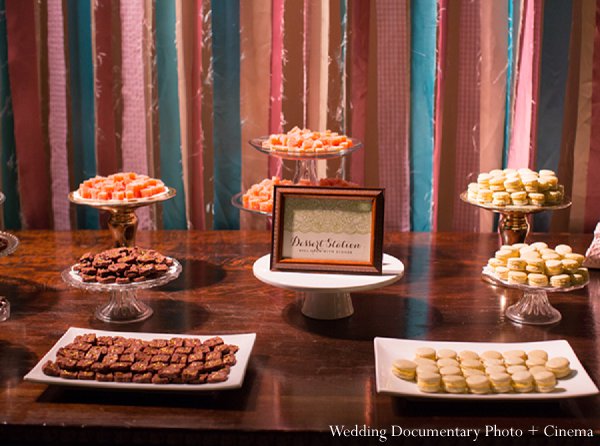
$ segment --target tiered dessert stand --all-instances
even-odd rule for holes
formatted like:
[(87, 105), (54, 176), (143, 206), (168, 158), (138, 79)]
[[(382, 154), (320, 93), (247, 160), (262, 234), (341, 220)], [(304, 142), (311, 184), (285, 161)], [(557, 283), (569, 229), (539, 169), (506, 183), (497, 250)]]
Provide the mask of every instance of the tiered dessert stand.
[[(483, 279), (492, 284), (523, 291), (523, 295), (518, 302), (508, 308), (505, 313), (507, 318), (517, 323), (535, 325), (546, 325), (553, 324), (561, 320), (561, 314), (549, 302), (548, 293), (567, 292), (583, 288), (587, 283), (575, 286), (561, 288), (547, 287), (538, 287), (521, 284), (511, 284), (494, 276), (486, 266), (482, 274)], [(522, 205), (495, 206), (490, 203), (480, 203), (468, 200), (468, 194), (465, 190), (460, 196), (461, 200), (469, 204), (500, 214), (498, 229), (501, 245), (512, 245), (518, 243), (524, 243), (529, 233), (530, 226), (528, 220), (528, 216), (539, 212), (566, 209), (571, 205), (571, 201), (565, 197), (562, 203), (544, 206)]]
[[(268, 139), (267, 137), (253, 138), (249, 141), (250, 145), (260, 152), (264, 154), (284, 160), (292, 160), (296, 162), (293, 180), (294, 185), (302, 180), (308, 180), (312, 184), (318, 184), (318, 178), (316, 168), (317, 160), (337, 159), (348, 155), (362, 148), (362, 142), (352, 138), (348, 138), (353, 144), (349, 149), (333, 152), (311, 153), (305, 154), (301, 152), (292, 152), (276, 151), (263, 147), (263, 143)], [(232, 205), (243, 211), (258, 215), (271, 216), (270, 212), (251, 209), (244, 207), (242, 200), (244, 192), (242, 191), (232, 197), (231, 201)]]
[(539, 206), (528, 205), (520, 206), (513, 205), (501, 206), (495, 206), (490, 203), (480, 203), (468, 200), (466, 191), (460, 195), (461, 200), (469, 204), (491, 211), (500, 215), (498, 230), (502, 244), (506, 244), (510, 245), (518, 243), (524, 243), (529, 232), (530, 227), (527, 216), (544, 211), (554, 211), (568, 208), (571, 204), (571, 201), (565, 197), (562, 203), (553, 205)]
[[(74, 287), (88, 291), (110, 293), (109, 302), (97, 308), (95, 314), (98, 319), (110, 323), (130, 323), (137, 322), (147, 319), (153, 314), (153, 310), (137, 298), (138, 290), (153, 288), (167, 283), (177, 278), (182, 270), (180, 263), (173, 258), (173, 264), (165, 274), (155, 279), (127, 284), (107, 284), (83, 282), (80, 276), (70, 267), (62, 272), (62, 277), (65, 282)], [(138, 221), (135, 211), (139, 208), (165, 201), (172, 198), (176, 195), (175, 189), (167, 187), (166, 191), (151, 197), (121, 201), (83, 199), (76, 190), (68, 195), (70, 202), (81, 205), (85, 205), (110, 212), (108, 226), (113, 238), (113, 246), (118, 247), (135, 247)]]
[(108, 222), (108, 226), (113, 238), (115, 247), (130, 247), (135, 246), (138, 219), (134, 212), (140, 207), (147, 206), (171, 199), (176, 195), (175, 189), (167, 187), (166, 191), (160, 194), (147, 198), (133, 199), (125, 201), (100, 200), (84, 199), (79, 195), (78, 191), (71, 192), (68, 196), (70, 201), (76, 204), (85, 205), (110, 212), (110, 218)]

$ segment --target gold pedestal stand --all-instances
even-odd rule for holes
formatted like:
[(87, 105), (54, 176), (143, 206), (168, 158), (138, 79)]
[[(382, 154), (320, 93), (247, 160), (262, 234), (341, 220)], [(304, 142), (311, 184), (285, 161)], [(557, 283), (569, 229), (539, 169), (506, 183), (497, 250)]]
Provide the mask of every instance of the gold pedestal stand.
[(176, 194), (175, 188), (167, 188), (166, 192), (160, 194), (149, 198), (144, 198), (125, 201), (113, 201), (84, 199), (80, 197), (77, 191), (71, 192), (68, 197), (71, 202), (81, 205), (85, 205), (110, 212), (110, 217), (108, 222), (108, 226), (114, 242), (114, 247), (131, 247), (135, 246), (138, 221), (135, 211), (137, 208), (161, 202), (173, 198)]
[(539, 212), (565, 209), (571, 205), (571, 201), (565, 197), (562, 203), (552, 205), (540, 206), (527, 205), (521, 206), (512, 205), (504, 206), (494, 206), (488, 203), (479, 203), (468, 200), (466, 191), (459, 196), (461, 200), (466, 203), (500, 214), (500, 218), (498, 226), (498, 231), (500, 238), (500, 245), (511, 245), (517, 243), (524, 243), (528, 235), (530, 226), (529, 227), (528, 216)]

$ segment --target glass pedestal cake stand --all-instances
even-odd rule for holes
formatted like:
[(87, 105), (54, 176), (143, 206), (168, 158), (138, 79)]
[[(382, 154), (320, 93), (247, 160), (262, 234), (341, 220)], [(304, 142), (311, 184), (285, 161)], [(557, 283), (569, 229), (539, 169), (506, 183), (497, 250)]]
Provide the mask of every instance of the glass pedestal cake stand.
[(103, 284), (95, 282), (84, 282), (72, 267), (65, 269), (62, 273), (62, 277), (65, 282), (73, 287), (87, 291), (91, 291), (103, 293), (110, 293), (110, 297), (109, 302), (98, 307), (95, 312), (95, 316), (100, 320), (105, 322), (119, 324), (138, 322), (147, 319), (153, 314), (153, 310), (149, 306), (138, 300), (137, 296), (138, 290), (153, 288), (170, 282), (178, 277), (182, 269), (181, 265), (177, 260), (173, 259), (173, 263), (166, 273), (156, 278), (141, 282), (134, 282), (127, 284), (119, 284), (113, 283), (107, 284)]
[(175, 189), (169, 187), (166, 191), (160, 194), (147, 198), (134, 199), (125, 201), (107, 200), (95, 200), (82, 198), (77, 191), (70, 192), (68, 196), (70, 201), (76, 204), (89, 206), (98, 209), (110, 212), (110, 217), (108, 222), (108, 226), (114, 241), (114, 247), (133, 247), (135, 244), (138, 220), (135, 211), (137, 208), (154, 204), (173, 198), (176, 194)]
[(351, 316), (354, 312), (350, 292), (365, 291), (375, 289), (392, 284), (401, 278), (404, 273), (404, 266), (402, 262), (393, 256), (383, 254), (383, 275), (320, 274), (316, 273), (270, 271), (270, 255), (266, 255), (258, 259), (253, 266), (253, 272), (256, 278), (272, 286), (295, 291), (302, 304), (302, 313), (309, 318), (324, 320), (336, 320)]
[(501, 238), (501, 244), (511, 245), (518, 243), (524, 243), (527, 237), (529, 230), (529, 224), (526, 216), (545, 211), (550, 211), (559, 210), (567, 208), (571, 205), (571, 201), (565, 197), (562, 203), (554, 205), (542, 206), (525, 205), (523, 206), (510, 205), (506, 206), (495, 206), (490, 203), (489, 204), (470, 201), (467, 197), (467, 192), (463, 192), (459, 198), (466, 203), (500, 214), (500, 220), (497, 228)]
[(301, 180), (308, 180), (314, 183), (318, 182), (318, 177), (316, 171), (316, 160), (334, 159), (346, 156), (363, 147), (363, 144), (359, 140), (352, 138), (347, 139), (352, 142), (352, 146), (345, 150), (326, 152), (312, 152), (308, 153), (288, 151), (276, 151), (263, 146), (263, 143), (268, 140), (268, 137), (260, 137), (249, 140), (250, 145), (262, 153), (282, 159), (296, 161), (295, 172), (293, 182), (297, 183)]
[(523, 291), (523, 295), (518, 302), (507, 308), (505, 314), (507, 318), (514, 322), (522, 324), (539, 325), (548, 325), (558, 323), (562, 318), (560, 312), (551, 305), (548, 298), (548, 293), (568, 292), (584, 288), (589, 283), (589, 279), (585, 283), (568, 287), (538, 287), (521, 284), (512, 284), (498, 278), (490, 271), (488, 267), (484, 267), (482, 274), (482, 278), (486, 281), (495, 285), (499, 285), (504, 287)]

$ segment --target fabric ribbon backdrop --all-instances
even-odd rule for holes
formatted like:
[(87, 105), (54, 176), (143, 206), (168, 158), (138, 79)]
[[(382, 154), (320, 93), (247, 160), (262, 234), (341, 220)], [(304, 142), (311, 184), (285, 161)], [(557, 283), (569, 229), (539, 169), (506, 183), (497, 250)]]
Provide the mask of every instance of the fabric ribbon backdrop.
[(97, 210), (69, 204), (67, 194), (88, 177), (130, 170), (158, 177), (177, 190), (176, 199), (138, 211), (141, 228), (192, 229), (266, 228), (264, 219), (240, 212), (229, 203), (232, 196), (272, 174), (292, 178), (292, 166), (261, 154), (246, 143), (250, 138), (288, 130), (295, 126), (341, 131), (365, 142), (364, 148), (345, 159), (318, 163), (320, 176), (342, 177), (368, 187), (386, 188), (385, 226), (388, 231), (491, 231), (494, 217), (460, 201), (458, 197), (478, 172), (505, 166), (555, 170), (573, 202), (571, 209), (536, 216), (535, 231), (591, 231), (600, 218), (600, 183), (592, 176), (600, 171), (600, 0), (137, 0), (0, 0), (0, 146), (4, 225), (9, 229), (32, 228), (76, 229), (102, 227)]

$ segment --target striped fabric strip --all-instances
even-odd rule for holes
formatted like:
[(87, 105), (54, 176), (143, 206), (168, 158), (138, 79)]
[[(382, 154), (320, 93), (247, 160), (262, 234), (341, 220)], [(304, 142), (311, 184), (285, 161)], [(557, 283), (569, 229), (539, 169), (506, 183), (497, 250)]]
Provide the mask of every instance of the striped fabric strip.
[[(284, 26), (283, 43), (284, 53), (282, 71), (282, 93), (281, 114), (283, 131), (287, 131), (296, 126), (303, 126), (303, 120), (305, 113), (305, 105), (302, 101), (304, 94), (304, 70), (300, 68), (303, 58), (304, 40), (303, 36), (304, 28), (304, 0), (286, 0), (284, 14)], [(299, 162), (283, 160), (281, 176), (288, 179), (292, 179)], [(329, 8), (329, 2), (319, 2), (322, 8)], [(309, 111), (309, 122), (311, 120)], [(318, 22), (315, 26), (319, 26)], [(326, 110), (326, 106), (322, 109)]]
[(93, 16), (93, 25), (94, 41), (93, 53), (95, 89), (95, 115), (96, 119), (95, 136), (97, 163), (97, 172), (101, 175), (108, 175), (119, 171), (121, 163), (121, 148), (120, 144), (122, 103), (120, 99), (121, 68), (120, 51), (115, 51), (115, 40), (120, 44), (120, 22), (118, 13), (120, 1), (106, 0), (99, 0), (94, 3)]
[[(240, 97), (242, 160), (242, 190), (247, 190), (251, 185), (263, 180), (268, 173), (268, 164), (267, 157), (262, 153), (250, 147), (247, 142), (252, 138), (269, 134), (269, 106), (270, 84), (269, 77), (264, 75), (265, 69), (269, 64), (271, 56), (271, 0), (256, 0), (252, 2), (240, 2), (240, 35), (241, 55), (240, 78)], [(264, 217), (258, 217), (243, 211), (240, 215), (240, 229), (265, 229)]]
[(206, 230), (204, 203), (204, 164), (203, 160), (204, 148), (203, 144), (204, 134), (202, 124), (202, 102), (203, 84), (202, 80), (203, 72), (202, 62), (203, 40), (203, 9), (202, 0), (194, 0), (193, 21), (193, 40), (192, 77), (191, 105), (192, 109), (192, 138), (188, 160), (189, 178), (190, 184), (189, 205), (190, 225), (191, 229)]
[(575, 170), (573, 179), (572, 200), (570, 226), (570, 232), (583, 232), (585, 215), (588, 174), (588, 169), (578, 167), (588, 165), (591, 133), (592, 111), (592, 81), (594, 54), (594, 43), (595, 23), (597, 11), (597, 6), (595, 2), (581, 2), (582, 20), (579, 84), (577, 124), (574, 148), (574, 165), (578, 166)]
[[(565, 188), (565, 195), (572, 198), (574, 173), (574, 151), (576, 134), (579, 85), (581, 58), (582, 15), (581, 0), (574, 0), (572, 4), (570, 21), (571, 25), (568, 54), (569, 65), (565, 89), (562, 136), (560, 146), (560, 162), (557, 174)], [(561, 212), (553, 212), (550, 232), (568, 232), (571, 207)]]
[[(412, 231), (427, 231), (431, 230), (432, 189), (433, 123), (434, 94), (436, 70), (435, 50), (436, 44), (437, 8), (436, 0), (426, 0), (412, 3), (411, 18), (411, 76), (410, 99), (411, 108), (410, 115), (410, 158), (411, 226)], [(397, 170), (397, 163), (392, 164)], [(395, 24), (400, 29), (404, 28)]]
[(50, 154), (50, 166), (52, 178), (54, 228), (58, 230), (70, 230), (70, 212), (69, 203), (65, 198), (69, 192), (69, 172), (67, 144), (68, 133), (67, 104), (67, 77), (65, 61), (65, 46), (63, 6), (62, 0), (49, 0), (48, 5), (48, 62), (49, 66), (48, 77), (50, 104), (48, 128), (49, 128)]
[(310, 9), (310, 23), (308, 27), (308, 34), (306, 37), (307, 55), (308, 59), (306, 63), (308, 67), (307, 80), (307, 119), (306, 124), (310, 129), (322, 130), (326, 129), (328, 124), (327, 119), (328, 81), (328, 76), (329, 72), (328, 67), (329, 36), (327, 32), (329, 25), (329, 2), (313, 3), (308, 2), (306, 6)]
[[(510, 35), (509, 29), (509, 39), (506, 38), (507, 28), (507, 23), (511, 24), (508, 5), (512, 5), (512, 0), (497, 0), (493, 2), (484, 1), (480, 3), (481, 80), (480, 109), (480, 145), (479, 172), (485, 172), (502, 167), (503, 149), (507, 114), (502, 110), (505, 106), (507, 96), (508, 72), (513, 65), (509, 55)], [(491, 231), (493, 226), (493, 214), (488, 212), (479, 212), (479, 225), (480, 231)]]
[(438, 231), (439, 191), (440, 180), (443, 125), (444, 97), (447, 54), (448, 12), (448, 0), (439, 0), (438, 7), (438, 24), (436, 50), (437, 58), (437, 75), (435, 88), (434, 127), (434, 144), (432, 166), (432, 229), (434, 232)]
[(398, 67), (410, 67), (410, 15), (407, 1), (385, 0), (376, 2), (377, 42), (386, 42), (386, 45), (377, 44), (377, 115), (380, 186), (386, 188), (386, 201), (385, 226), (387, 230), (410, 231), (411, 196), (408, 146), (409, 148), (410, 76), (408, 69), (399, 70)]
[[(546, 0), (544, 8), (540, 82), (539, 103), (537, 117), (537, 138), (536, 169), (550, 169), (558, 173), (560, 154), (560, 149), (562, 137), (562, 124), (564, 113), (565, 90), (569, 65), (569, 51), (571, 27), (572, 6), (570, 0)], [(547, 232), (550, 228), (550, 223), (554, 213), (541, 213), (534, 216), (534, 224), (533, 229), (537, 232)], [(564, 177), (560, 180), (564, 184)]]
[(42, 128), (42, 121), (37, 60), (36, 33), (31, 31), (36, 29), (36, 20), (33, 2), (16, 2), (12, 1), (5, 4), (8, 47), (8, 67), (14, 117), (14, 132), (18, 162), (18, 173), (22, 215), (24, 229), (52, 228), (51, 199), (51, 181), (49, 173), (49, 156), (45, 149)]
[(233, 1), (213, 0), (212, 5), (214, 103), (214, 194), (215, 198), (214, 217), (214, 229), (239, 229), (239, 211), (230, 204), (231, 197), (240, 191), (241, 163), (240, 92), (240, 44), (239, 40), (240, 22), (239, 2)]
[(448, 2), (447, 7), (442, 13), (440, 9), (441, 19), (448, 23), (441, 23), (442, 28), (439, 32), (445, 31), (444, 56), (440, 60), (438, 68), (438, 82), (442, 81), (444, 86), (443, 91), (437, 92), (444, 97), (440, 99), (440, 110), (436, 109), (436, 127), (441, 126), (436, 144), (440, 144), (439, 153), (434, 154), (439, 157), (439, 169), (434, 173), (440, 186), (434, 199), (435, 219), (435, 231), (453, 231), (455, 193), (454, 188), (455, 178), (457, 127), (458, 113), (459, 70), (452, 69), (453, 61), (459, 61), (461, 17), (462, 2)]
[(18, 186), (18, 175), (14, 129), (14, 121), (8, 67), (8, 54), (5, 0), (0, 0), (0, 160), (1, 164), (0, 168), (2, 183), (2, 191), (6, 199), (3, 205), (4, 219), (4, 226), (9, 229), (21, 229), (20, 210), (20, 200)]
[(182, 181), (183, 186), (186, 227), (191, 228), (190, 199), (190, 153), (192, 149), (192, 104), (193, 97), (192, 88), (192, 71), (194, 40), (195, 2), (175, 2), (175, 10), (176, 18), (175, 25), (178, 83), (178, 98), (181, 147), (181, 159)]
[(350, 104), (349, 111), (351, 115), (350, 122), (350, 135), (365, 143), (365, 147), (351, 155), (351, 172), (350, 179), (360, 185), (365, 185), (365, 157), (368, 150), (376, 150), (376, 146), (372, 148), (366, 146), (367, 111), (368, 71), (369, 49), (369, 33), (370, 11), (369, 0), (355, 0), (349, 3), (349, 33), (350, 37), (349, 62), (349, 76)]
[(158, 79), (160, 146), (160, 176), (164, 182), (177, 190), (177, 196), (163, 203), (163, 223), (165, 229), (187, 229), (185, 209), (185, 191), (183, 185), (183, 181), (179, 107), (176, 38), (175, 34), (176, 15), (174, 3), (167, 0), (157, 0), (155, 5), (156, 11), (156, 44)]
[(538, 71), (536, 64), (539, 60), (536, 54), (540, 44), (539, 35), (541, 23), (541, 0), (525, 0), (523, 13), (523, 28), (521, 42), (519, 50), (519, 68), (518, 68), (514, 117), (509, 152), (508, 166), (512, 168), (534, 167), (536, 140), (531, 138), (535, 133), (536, 111), (537, 107), (536, 103), (538, 91), (535, 89), (539, 82), (536, 78)]
[[(91, 2), (82, 2), (75, 0), (67, 0), (67, 26), (68, 32), (71, 111), (71, 127), (70, 131), (73, 149), (72, 186), (76, 187), (81, 182), (96, 175), (95, 133), (94, 128), (95, 121), (94, 104), (94, 82), (92, 52), (91, 17)], [(97, 229), (99, 225), (97, 211), (86, 206), (77, 206), (77, 224), (79, 228)]]
[(520, 17), (519, 10), (520, 0), (507, 0), (508, 29), (507, 32), (507, 54), (506, 77), (506, 83), (505, 116), (504, 141), (502, 156), (502, 167), (505, 168), (507, 166), (512, 125), (512, 119), (514, 83), (515, 55), (516, 54), (515, 47), (518, 47), (518, 35), (520, 27), (519, 18)]
[[(284, 0), (272, 0), (271, 52), (271, 56), (270, 71), (271, 75), (269, 133), (280, 133), (283, 129), (282, 107), (283, 91), (283, 63), (284, 47), (283, 43), (284, 35)], [(269, 176), (277, 175), (281, 175), (282, 164), (280, 159), (276, 157), (269, 157)]]
[(478, 59), (481, 53), (480, 36), (480, 0), (476, 0), (462, 3), (459, 32), (459, 59), (458, 64), (461, 68), (458, 74), (458, 97), (456, 147), (456, 158), (454, 188), (454, 214), (453, 231), (479, 231), (479, 211), (475, 206), (467, 206), (460, 200), (459, 195), (465, 189), (470, 177), (480, 171), (480, 78), (481, 63)]
[[(120, 7), (122, 48), (121, 46), (122, 60), (129, 61), (122, 66), (121, 76), (122, 80), (122, 99), (123, 103), (122, 134), (122, 166), (124, 171), (131, 171), (142, 174), (148, 174), (147, 149), (146, 124), (145, 85), (144, 70), (146, 66), (143, 54), (144, 22), (145, 18), (144, 3), (139, 1), (120, 1)], [(139, 229), (147, 229), (151, 228), (149, 208), (141, 208), (136, 211), (139, 222)]]
[(600, 54), (600, 8), (597, 7), (595, 17), (594, 51), (593, 70), (591, 116), (592, 118), (590, 148), (587, 167), (588, 171), (587, 189), (585, 209), (584, 226), (584, 232), (592, 232), (600, 220), (600, 183), (595, 176), (600, 170), (600, 57), (597, 56)]
[(203, 22), (202, 37), (202, 112), (201, 117), (204, 152), (203, 150), (204, 196), (205, 224), (207, 229), (213, 229), (214, 211), (214, 176), (213, 171), (214, 167), (213, 156), (213, 126), (214, 128), (213, 111), (213, 72), (212, 41), (211, 0), (202, 0)]

